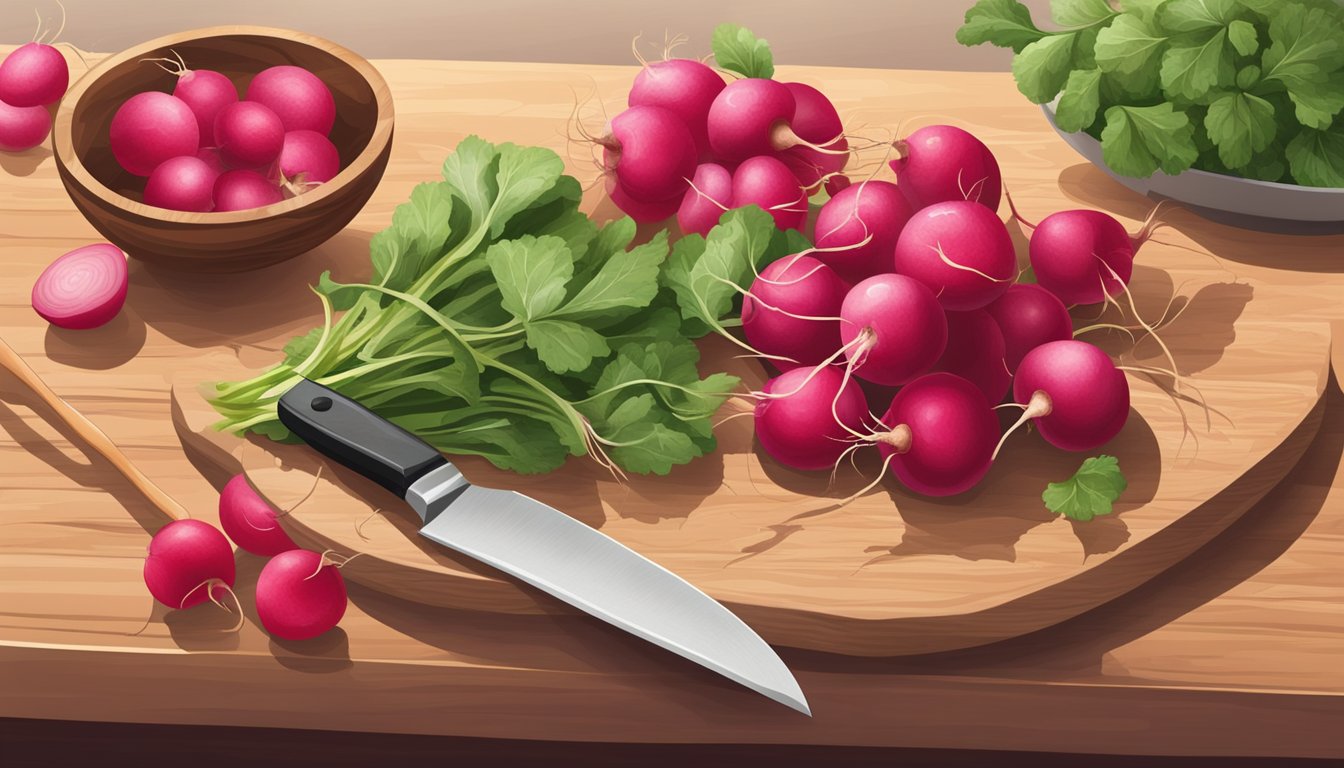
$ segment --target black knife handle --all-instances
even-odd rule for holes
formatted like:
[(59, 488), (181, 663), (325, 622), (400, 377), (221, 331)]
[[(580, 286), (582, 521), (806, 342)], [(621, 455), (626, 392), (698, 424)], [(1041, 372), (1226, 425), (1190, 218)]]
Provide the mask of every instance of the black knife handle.
[(377, 415), (356, 402), (305, 378), (283, 395), (277, 404), (280, 421), (296, 435), (318, 451), (365, 476), (403, 498), (411, 485), (430, 470), (446, 462), (438, 451), (412, 434)]

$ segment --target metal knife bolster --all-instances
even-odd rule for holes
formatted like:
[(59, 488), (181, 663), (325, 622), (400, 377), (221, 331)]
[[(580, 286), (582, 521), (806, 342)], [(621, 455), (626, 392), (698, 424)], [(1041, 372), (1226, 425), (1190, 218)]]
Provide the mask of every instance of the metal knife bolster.
[(457, 470), (434, 448), (405, 430), (387, 421), (356, 402), (310, 380), (305, 379), (283, 394), (276, 405), (280, 421), (298, 437), (320, 452), (376, 482), (409, 502), (426, 523), (445, 506), (447, 501), (469, 485)]

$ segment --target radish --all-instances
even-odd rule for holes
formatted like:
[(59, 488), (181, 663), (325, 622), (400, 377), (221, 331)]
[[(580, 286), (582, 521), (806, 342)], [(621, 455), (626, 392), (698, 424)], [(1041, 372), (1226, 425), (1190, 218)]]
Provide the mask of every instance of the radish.
[(197, 119), (199, 131), (199, 142), (202, 147), (216, 147), (214, 131), (215, 120), (222, 109), (238, 101), (238, 92), (232, 81), (226, 76), (213, 70), (191, 70), (181, 56), (173, 51), (175, 58), (151, 58), (143, 61), (155, 62), (157, 66), (177, 78), (172, 94), (188, 105)]
[(315, 551), (292, 549), (274, 556), (262, 569), (257, 580), (255, 597), (258, 616), (264, 628), (273, 636), (286, 640), (306, 640), (317, 636), (335, 627), (347, 608), (347, 594), (344, 580), (337, 567)]
[(284, 145), (286, 131), (279, 117), (265, 105), (244, 101), (225, 106), (217, 114), (214, 125), (215, 142), (225, 163), (236, 168), (254, 168), (267, 166), (278, 158)]
[(126, 255), (112, 244), (98, 243), (75, 249), (57, 258), (40, 275), (32, 288), (31, 303), (36, 313), (52, 324), (66, 329), (90, 329), (104, 325), (119, 313), (124, 305), (128, 288), (128, 272)]
[(837, 367), (824, 366), (814, 368), (800, 367), (769, 380), (763, 388), (762, 397), (755, 406), (754, 421), (756, 435), (763, 449), (778, 462), (795, 469), (816, 470), (832, 467), (861, 433), (868, 411), (862, 391), (853, 379), (846, 380), (844, 372)]
[(609, 197), (618, 209), (639, 223), (656, 223), (664, 221), (677, 213), (680, 203), (679, 198), (670, 198), (665, 200), (650, 202), (646, 202), (636, 199), (627, 193), (614, 178), (608, 177), (606, 186)]
[(982, 142), (967, 131), (949, 125), (935, 125), (922, 128), (894, 144), (899, 157), (889, 163), (897, 175), (899, 185), (917, 209), (948, 201), (970, 201), (980, 203), (992, 211), (997, 211), (1002, 192), (1001, 172), (994, 156)]
[(603, 148), (603, 167), (606, 172), (614, 175), (622, 188), (632, 197), (645, 202), (657, 202), (676, 197), (679, 202), (695, 170), (697, 155), (690, 131), (675, 113), (661, 107), (638, 106), (629, 108), (612, 119), (609, 133), (597, 141)]
[(1006, 227), (993, 211), (980, 204), (966, 201), (939, 202), (916, 212), (902, 230), (894, 248), (894, 272), (915, 278), (931, 289), (945, 309), (962, 311), (984, 307), (1004, 293), (1016, 277), (1016, 257), (1012, 241)]
[(721, 165), (713, 163), (702, 163), (696, 169), (690, 188), (686, 192), (677, 211), (678, 224), (683, 234), (695, 233), (705, 236), (719, 221), (723, 213), (732, 208), (732, 174)]
[(246, 100), (264, 105), (278, 116), (283, 126), (284, 131), (311, 130), (326, 136), (331, 132), (336, 116), (335, 102), (331, 92), (321, 79), (308, 70), (292, 65), (272, 66), (260, 72), (250, 82), (246, 91)]
[(944, 352), (947, 339), (947, 322), (942, 308), (930, 290), (915, 279), (902, 275), (884, 274), (869, 278), (855, 285), (846, 295), (840, 310), (842, 347), (855, 375), (877, 384), (892, 385), (903, 384), (926, 372)]
[(195, 156), (184, 156), (170, 159), (160, 164), (150, 175), (146, 183), (143, 198), (145, 204), (171, 210), (197, 212), (207, 212), (213, 209), (213, 188), (219, 173), (206, 162)]
[(1005, 361), (1009, 371), (1015, 371), (1025, 355), (1036, 347), (1048, 342), (1073, 338), (1072, 320), (1065, 305), (1052, 293), (1036, 284), (1014, 284), (1001, 296), (985, 308), (1000, 327), (1004, 341)]
[(12, 51), (0, 64), (0, 101), (18, 108), (47, 106), (61, 99), (69, 86), (69, 68), (63, 55), (53, 46), (39, 42), (30, 42)]
[(175, 609), (189, 608), (208, 600), (218, 602), (223, 595), (230, 594), (236, 578), (234, 553), (224, 535), (217, 529), (205, 522), (193, 519), (179, 519), (166, 524), (152, 537), (143, 569), (143, 578), (151, 594), (158, 602)]
[(281, 189), (261, 174), (250, 170), (230, 170), (218, 176), (212, 192), (215, 212), (224, 212), (245, 210), (262, 207), (280, 202), (284, 199)]
[(856, 283), (868, 277), (889, 271), (893, 252), (899, 235), (914, 211), (896, 185), (884, 181), (870, 180), (841, 189), (821, 207), (816, 220), (816, 258), (832, 267), (845, 280)]
[(219, 503), (219, 517), (221, 526), (230, 539), (248, 553), (268, 557), (299, 548), (278, 523), (279, 513), (265, 500), (261, 497), (248, 481), (245, 475), (239, 474), (230, 479), (221, 491)]
[(1029, 244), (1030, 261), (1038, 283), (1068, 305), (1097, 303), (1123, 291), (1132, 274), (1135, 251), (1150, 237), (1153, 227), (1151, 218), (1137, 234), (1131, 236), (1119, 221), (1100, 211), (1077, 209), (1054, 213), (1034, 225)]
[(901, 483), (916, 493), (938, 497), (962, 493), (980, 482), (989, 469), (998, 436), (998, 420), (981, 390), (965, 379), (945, 371), (922, 376), (903, 387), (896, 395), (882, 419), (888, 431), (874, 436), (885, 464), (889, 464)]
[(1130, 393), (1127, 379), (1102, 350), (1089, 343), (1071, 339), (1044, 343), (1026, 354), (1016, 370), (1013, 386), (1014, 398), (1024, 405), (1023, 415), (1004, 438), (1027, 420), (1033, 420), (1041, 435), (1050, 444), (1068, 451), (1085, 451), (1101, 446), (1117, 435), (1127, 421), (1130, 404)]
[[(799, 107), (793, 91), (785, 84), (762, 78), (744, 78), (728, 83), (715, 99), (708, 114), (708, 131), (711, 148), (719, 159), (734, 162), (755, 156), (787, 151), (795, 147), (805, 147), (821, 154), (847, 156), (847, 151), (837, 147), (823, 147), (800, 136), (793, 124)], [(824, 138), (824, 142), (833, 142), (841, 137), (837, 135)], [(815, 116), (809, 110), (807, 118)]]
[(804, 145), (790, 147), (779, 154), (780, 159), (788, 165), (804, 188), (811, 190), (828, 177), (843, 170), (848, 159), (848, 143), (843, 134), (843, 125), (835, 108), (826, 96), (814, 87), (801, 83), (783, 83), (795, 98), (795, 110), (790, 125), (799, 138), (828, 151), (820, 151)]
[(674, 113), (687, 127), (693, 139), (698, 157), (707, 157), (710, 152), (707, 127), (708, 112), (715, 98), (725, 85), (721, 76), (706, 64), (694, 59), (669, 59), (645, 64), (633, 81), (628, 98), (628, 106), (651, 106), (664, 108)]
[(735, 208), (754, 204), (769, 212), (779, 230), (791, 229), (801, 230), (806, 223), (808, 211), (807, 198), (797, 179), (785, 164), (773, 156), (763, 155), (750, 158), (742, 162), (732, 174), (732, 200)]
[(24, 152), (43, 143), (51, 130), (51, 116), (47, 108), (41, 106), (29, 107), (16, 107), (0, 101), (0, 151), (9, 152)]
[(339, 151), (326, 136), (310, 130), (298, 130), (285, 133), (278, 161), (279, 170), (284, 179), (292, 181), (301, 187), (326, 183), (336, 176), (341, 169)]
[(985, 309), (946, 313), (948, 332), (946, 350), (934, 366), (934, 370), (949, 372), (969, 381), (980, 389), (990, 403), (999, 403), (1008, 392), (1012, 377), (1006, 359), (1004, 336), (996, 321)]
[(120, 166), (128, 172), (138, 176), (147, 176), (163, 161), (179, 156), (196, 154), (199, 148), (200, 129), (191, 108), (184, 101), (165, 93), (151, 91), (133, 95), (120, 106), (114, 116), (110, 128), (110, 142), (113, 155)]
[(811, 256), (791, 255), (774, 261), (763, 270), (753, 283), (742, 305), (741, 319), (743, 332), (751, 346), (763, 354), (792, 359), (794, 363), (776, 360), (776, 365), (785, 370), (801, 365), (814, 366), (833, 356), (841, 346), (839, 312), (849, 286), (824, 264)]

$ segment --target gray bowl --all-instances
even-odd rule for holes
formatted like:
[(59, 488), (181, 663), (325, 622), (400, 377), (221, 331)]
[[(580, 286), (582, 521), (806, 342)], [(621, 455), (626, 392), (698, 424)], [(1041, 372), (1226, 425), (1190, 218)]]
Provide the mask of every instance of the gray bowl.
[(1071, 133), (1060, 130), (1054, 120), (1054, 104), (1046, 104), (1042, 108), (1051, 125), (1068, 144), (1086, 159), (1125, 186), (1154, 200), (1167, 199), (1174, 201), (1206, 218), (1223, 224), (1272, 233), (1300, 235), (1344, 234), (1344, 188), (1310, 187), (1246, 179), (1192, 169), (1173, 176), (1159, 171), (1149, 178), (1137, 178), (1118, 175), (1104, 164), (1100, 142), (1084, 132)]

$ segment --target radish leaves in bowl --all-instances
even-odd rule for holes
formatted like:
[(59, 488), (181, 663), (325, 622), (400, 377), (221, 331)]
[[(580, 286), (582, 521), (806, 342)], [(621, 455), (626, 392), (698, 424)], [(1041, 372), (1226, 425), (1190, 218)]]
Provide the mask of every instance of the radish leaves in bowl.
[(1015, 0), (980, 0), (968, 12), (956, 38), (964, 45), (990, 44), (1014, 49), (1013, 74), (1022, 93), (1037, 104), (1059, 99), (1055, 118), (1062, 131), (1084, 131), (1101, 141), (1105, 163), (1116, 173), (1144, 179), (1159, 170), (1172, 176), (1189, 168), (1252, 179), (1318, 187), (1344, 187), (1344, 19), (1344, 7), (1326, 0), (1121, 0), (1116, 8), (1104, 0), (1057, 0), (1050, 5), (1057, 30), (1042, 30), (1034, 23), (1027, 8)]

